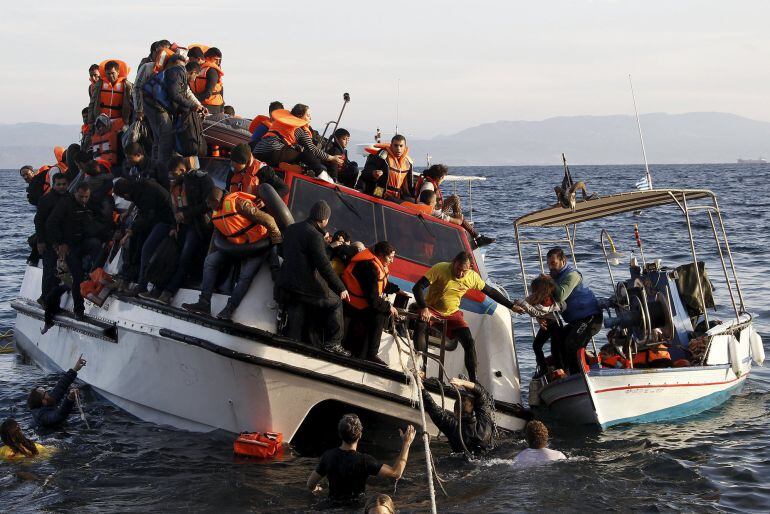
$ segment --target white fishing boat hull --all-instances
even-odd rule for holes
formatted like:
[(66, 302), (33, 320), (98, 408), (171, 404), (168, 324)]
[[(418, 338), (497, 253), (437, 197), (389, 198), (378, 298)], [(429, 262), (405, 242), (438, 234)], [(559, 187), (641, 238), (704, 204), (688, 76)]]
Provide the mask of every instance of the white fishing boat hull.
[(751, 371), (752, 359), (751, 337), (759, 337), (750, 324), (736, 334), (732, 353), (730, 349), (732, 335), (716, 336), (712, 342), (706, 366), (654, 369), (591, 369), (586, 375), (573, 375), (546, 385), (539, 395), (551, 412), (564, 421), (577, 424), (596, 424), (603, 428), (625, 423), (643, 423), (675, 419), (694, 415), (715, 407), (726, 401), (731, 395), (740, 391)]
[[(394, 363), (389, 370), (361, 361), (359, 366), (352, 367), (349, 361), (292, 341), (271, 342), (276, 336), (255, 327), (275, 323), (275, 311), (270, 309), (264, 289), (271, 286), (267, 269), (258, 276), (243, 304), (251, 308), (236, 311), (236, 321), (250, 318), (256, 337), (247, 337), (236, 329), (227, 331), (213, 324), (197, 322), (176, 308), (177, 316), (147, 306), (138, 301), (110, 297), (101, 308), (86, 301), (86, 313), (90, 322), (78, 322), (65, 312), (47, 333), (41, 335), (42, 311), (33, 299), (38, 297), (41, 269), (30, 266), (26, 272), (19, 298), (12, 303), (17, 312), (15, 334), (18, 347), (46, 370), (55, 371), (69, 368), (81, 353), (88, 359), (88, 365), (79, 372), (78, 377), (115, 405), (146, 421), (192, 431), (209, 431), (221, 429), (236, 433), (244, 431), (280, 431), (288, 441), (295, 435), (311, 409), (327, 401), (335, 401), (412, 423), (419, 423), (415, 388), (406, 381), (398, 361), (408, 362), (390, 334), (383, 338), (380, 356)], [(500, 402), (519, 403), (517, 367), (492, 381), (489, 388)], [(503, 429), (520, 430), (525, 420), (498, 409), (496, 421)], [(173, 304), (197, 300), (197, 291), (181, 290)], [(452, 370), (462, 363), (462, 352), (449, 352), (446, 364)], [(214, 295), (213, 310), (223, 307), (227, 297)], [(103, 333), (94, 320), (111, 327)], [(515, 355), (511, 354), (507, 366), (515, 366)], [(483, 357), (500, 361), (500, 354)], [(66, 295), (66, 310), (72, 300)]]

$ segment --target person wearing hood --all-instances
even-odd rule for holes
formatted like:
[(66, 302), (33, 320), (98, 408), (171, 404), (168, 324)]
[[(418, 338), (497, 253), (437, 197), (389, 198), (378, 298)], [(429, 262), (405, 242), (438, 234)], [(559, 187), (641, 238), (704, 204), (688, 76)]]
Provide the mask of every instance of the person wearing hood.
[(172, 178), (171, 197), (176, 223), (175, 234), (181, 249), (175, 272), (166, 283), (155, 284), (151, 291), (138, 294), (143, 298), (168, 304), (189, 275), (197, 256), (204, 252), (211, 235), (211, 208), (207, 201), (215, 186), (209, 174), (203, 170), (191, 170), (183, 157), (173, 157), (169, 163), (170, 170), (168, 174)]
[(319, 200), (311, 208), (307, 219), (289, 226), (284, 232), (284, 241), (282, 247), (284, 259), (277, 284), (280, 302), (287, 310), (288, 321), (285, 335), (300, 342), (310, 314), (322, 324), (309, 332), (314, 333), (324, 331), (325, 341), (317, 341), (316, 345), (330, 352), (346, 356), (351, 354), (341, 346), (343, 335), (343, 323), (342, 300), (349, 300), (349, 294), (344, 284), (334, 271), (326, 251), (325, 230), (331, 216), (331, 208), (325, 200)]
[(359, 176), (359, 169), (357, 163), (349, 160), (347, 147), (350, 141), (350, 134), (345, 128), (337, 128), (329, 142), (327, 150), (330, 156), (343, 156), (343, 161), (341, 164), (336, 162), (328, 163), (327, 168), (330, 176), (338, 183), (347, 187), (354, 188)]
[(582, 275), (573, 264), (569, 263), (563, 249), (559, 247), (554, 247), (547, 252), (547, 259), (550, 275), (556, 282), (556, 290), (553, 296), (556, 302), (564, 302), (566, 309), (562, 316), (566, 324), (552, 332), (552, 348), (557, 347), (561, 355), (559, 359), (563, 369), (568, 370), (570, 374), (580, 373), (581, 368), (576, 354), (580, 348), (585, 348), (593, 336), (602, 328), (603, 318), (602, 311), (594, 294), (584, 283)]
[(400, 201), (414, 201), (413, 184), (413, 162), (408, 153), (408, 148), (406, 144), (406, 139), (403, 135), (397, 134), (391, 140), (390, 145), (377, 143), (371, 148), (367, 148), (368, 156), (359, 180), (357, 187), (365, 193), (380, 198), (388, 198)]
[(447, 438), (453, 452), (461, 452), (466, 450), (475, 455), (491, 449), (494, 443), (495, 424), (493, 418), (493, 405), (491, 396), (480, 384), (458, 378), (452, 378), (449, 383), (461, 390), (461, 398), (455, 402), (454, 412), (450, 412), (437, 405), (428, 391), (423, 386), (421, 392), (426, 412), (436, 426)]

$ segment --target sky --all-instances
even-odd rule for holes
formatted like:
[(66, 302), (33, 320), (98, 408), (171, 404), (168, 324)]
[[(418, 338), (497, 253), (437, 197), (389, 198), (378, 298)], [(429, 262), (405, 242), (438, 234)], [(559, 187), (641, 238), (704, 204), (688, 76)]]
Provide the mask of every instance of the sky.
[(316, 129), (339, 115), (344, 91), (352, 95), (341, 125), (361, 130), (399, 131), (410, 136), (427, 138), (498, 120), (540, 120), (556, 116), (634, 114), (627, 75), (632, 74), (639, 112), (725, 111), (770, 122), (767, 88), (770, 84), (770, 1), (655, 0), (453, 1), (398, 1), (269, 2), (203, 1), (172, 2), (135, 0), (121, 2), (41, 0), (5, 3), (0, 21), (0, 43), (6, 50), (0, 99), (1, 123), (27, 122), (80, 123), (80, 110), (87, 105), (88, 66), (110, 58), (120, 58), (132, 67), (131, 79), (152, 41), (165, 38), (183, 44), (199, 43), (218, 47), (223, 52), (224, 98), (244, 118), (265, 112), (271, 100), (310, 105)]

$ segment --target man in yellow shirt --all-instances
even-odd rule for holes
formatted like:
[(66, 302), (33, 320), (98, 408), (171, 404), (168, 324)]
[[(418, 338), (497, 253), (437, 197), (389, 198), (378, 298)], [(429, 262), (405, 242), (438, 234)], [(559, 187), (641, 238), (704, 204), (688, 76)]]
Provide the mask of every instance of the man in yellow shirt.
[[(477, 382), (477, 361), (474, 339), (460, 309), (461, 298), (470, 290), (479, 290), (498, 303), (509, 309), (514, 305), (498, 291), (486, 285), (478, 273), (471, 268), (472, 256), (467, 252), (461, 252), (450, 262), (444, 262), (434, 265), (415, 285), (412, 290), (419, 309), (420, 318), (417, 323), (414, 333), (415, 348), (422, 352), (427, 351), (427, 329), (432, 319), (442, 319), (447, 321), (447, 337), (456, 338), (462, 346), (465, 354), (465, 364), (470, 382)], [(424, 295), (424, 288), (428, 288), (427, 295)]]

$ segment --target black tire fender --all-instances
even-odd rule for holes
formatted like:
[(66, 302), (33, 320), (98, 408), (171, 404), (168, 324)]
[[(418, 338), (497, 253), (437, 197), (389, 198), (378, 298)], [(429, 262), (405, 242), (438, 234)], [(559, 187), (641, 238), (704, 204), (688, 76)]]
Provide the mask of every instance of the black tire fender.
[(213, 245), (216, 250), (221, 251), (229, 255), (240, 258), (243, 258), (255, 255), (266, 250), (270, 247), (270, 240), (268, 236), (254, 243), (248, 244), (237, 244), (227, 240), (219, 231), (215, 230), (214, 232)]
[(279, 229), (283, 230), (295, 222), (292, 214), (288, 207), (283, 201), (274, 188), (269, 184), (263, 183), (258, 186), (258, 195), (264, 204), (264, 210), (268, 213), (273, 216)]

